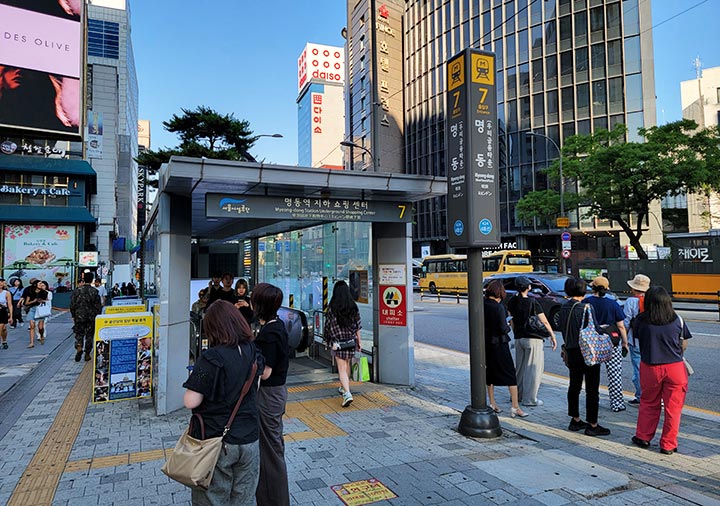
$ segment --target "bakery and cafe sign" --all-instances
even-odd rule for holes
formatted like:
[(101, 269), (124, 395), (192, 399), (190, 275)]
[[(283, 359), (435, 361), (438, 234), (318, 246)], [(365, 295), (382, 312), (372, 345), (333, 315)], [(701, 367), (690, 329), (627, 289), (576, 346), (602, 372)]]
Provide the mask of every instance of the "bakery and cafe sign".
[(0, 194), (15, 194), (26, 195), (31, 197), (46, 196), (70, 196), (71, 194), (70, 189), (63, 187), (59, 188), (53, 187), (46, 187), (30, 186), (15, 184), (2, 184), (0, 187)]

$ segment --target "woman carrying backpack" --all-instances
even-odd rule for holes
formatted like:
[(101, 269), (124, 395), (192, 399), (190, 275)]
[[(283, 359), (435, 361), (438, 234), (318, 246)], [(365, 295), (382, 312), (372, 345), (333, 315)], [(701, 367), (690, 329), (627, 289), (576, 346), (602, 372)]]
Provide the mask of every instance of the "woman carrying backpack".
[(341, 280), (335, 283), (332, 296), (325, 317), (324, 333), (323, 338), (325, 342), (332, 350), (332, 354), (335, 358), (338, 370), (338, 374), (341, 385), (339, 391), (343, 396), (342, 407), (347, 407), (354, 401), (350, 391), (349, 376), (351, 361), (356, 351), (360, 351), (360, 336), (361, 322), (358, 308), (350, 293), (350, 289), (345, 281)]

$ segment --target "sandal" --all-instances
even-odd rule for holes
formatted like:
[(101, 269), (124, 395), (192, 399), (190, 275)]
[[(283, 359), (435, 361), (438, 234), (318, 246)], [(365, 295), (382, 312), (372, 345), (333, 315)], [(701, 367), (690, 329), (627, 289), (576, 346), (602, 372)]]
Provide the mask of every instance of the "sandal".
[(528, 416), (528, 414), (522, 411), (521, 408), (511, 408), (511, 417), (513, 418), (517, 417), (524, 418)]
[(34, 344), (30, 344), (26, 347), (29, 348), (34, 348)]
[(503, 412), (503, 410), (499, 408), (495, 405), (490, 405), (490, 407), (494, 412), (495, 413), (499, 413)]

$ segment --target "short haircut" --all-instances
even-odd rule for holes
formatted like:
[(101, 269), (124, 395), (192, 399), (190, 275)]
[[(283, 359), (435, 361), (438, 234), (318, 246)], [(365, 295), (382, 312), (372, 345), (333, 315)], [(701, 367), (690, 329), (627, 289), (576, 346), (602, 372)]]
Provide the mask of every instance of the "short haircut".
[(92, 283), (93, 282), (95, 277), (93, 272), (86, 272), (84, 273), (83, 274), (83, 281), (88, 284)]
[(202, 323), (204, 335), (208, 337), (209, 346), (237, 346), (241, 343), (246, 343), (251, 341), (253, 337), (250, 327), (246, 320), (233, 304), (224, 300), (216, 300), (206, 311)]
[(273, 285), (266, 283), (261, 283), (255, 286), (251, 297), (251, 301), (255, 314), (258, 318), (267, 322), (273, 319), (276, 315), (282, 303), (283, 297), (283, 293), (281, 289)]
[(485, 297), (493, 297), (502, 300), (506, 297), (506, 291), (502, 281), (498, 279), (495, 279), (490, 282), (485, 289)]
[(568, 297), (572, 297), (585, 296), (587, 292), (587, 284), (585, 280), (575, 277), (571, 277), (566, 280), (564, 286), (564, 291)]

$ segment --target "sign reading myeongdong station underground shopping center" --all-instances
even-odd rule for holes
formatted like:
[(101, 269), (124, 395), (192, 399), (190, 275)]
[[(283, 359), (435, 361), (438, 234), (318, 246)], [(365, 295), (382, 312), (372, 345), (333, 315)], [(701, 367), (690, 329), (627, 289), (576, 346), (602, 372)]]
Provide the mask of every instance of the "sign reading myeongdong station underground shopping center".
[(468, 48), (447, 62), (446, 123), (446, 162), (448, 182), (447, 208), (449, 244), (453, 247), (471, 247), (496, 246), (500, 241), (499, 185), (497, 127), (497, 101), (495, 83), (495, 57), (493, 53)]
[(206, 194), (206, 218), (225, 218), (229, 217), (259, 219), (347, 221), (368, 222), (397, 222), (410, 223), (412, 213), (412, 204), (407, 202), (377, 201), (348, 199), (297, 197), (274, 197), (221, 194)]

